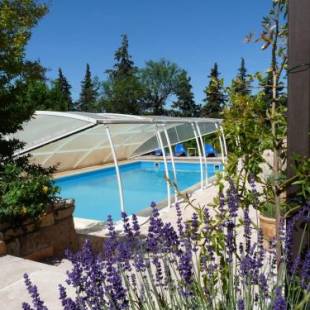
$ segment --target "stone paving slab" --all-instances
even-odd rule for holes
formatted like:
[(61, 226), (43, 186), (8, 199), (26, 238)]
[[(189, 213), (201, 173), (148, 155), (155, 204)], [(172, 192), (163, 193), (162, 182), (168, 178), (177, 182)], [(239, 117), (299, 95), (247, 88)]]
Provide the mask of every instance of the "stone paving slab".
[(53, 266), (20, 258), (8, 255), (0, 257), (0, 310), (10, 310), (21, 309), (22, 301), (30, 302), (30, 298), (27, 291), (24, 283), (23, 274), (26, 272), (30, 275), (31, 281), (37, 285), (41, 296), (50, 310), (58, 310), (62, 309), (61, 305), (58, 299), (58, 284), (65, 284), (66, 275), (65, 270), (68, 270), (69, 264), (65, 263), (64, 267)]

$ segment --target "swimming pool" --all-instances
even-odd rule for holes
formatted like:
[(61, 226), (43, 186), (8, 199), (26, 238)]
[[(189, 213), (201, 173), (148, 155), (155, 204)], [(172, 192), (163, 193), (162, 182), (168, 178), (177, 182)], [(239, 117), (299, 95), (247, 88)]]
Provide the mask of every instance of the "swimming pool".
[[(115, 167), (109, 167), (93, 171), (62, 177), (55, 179), (56, 185), (60, 187), (62, 198), (74, 198), (76, 203), (74, 217), (98, 220), (106, 220), (108, 215), (112, 215), (113, 219), (116, 220), (120, 218), (120, 209), (118, 188), (116, 178)], [(138, 161), (132, 163), (124, 164), (119, 166), (123, 184), (125, 209), (128, 214), (136, 213), (148, 207), (152, 201), (158, 202), (167, 199), (167, 190), (164, 178), (164, 166), (163, 162)], [(176, 162), (176, 167), (178, 186), (179, 190), (184, 190), (192, 186), (200, 181), (200, 167), (199, 163), (186, 163)], [(208, 166), (208, 173), (209, 177), (214, 175), (221, 167), (221, 165), (209, 163)], [(169, 177), (173, 176), (171, 163), (168, 163), (169, 173)]]

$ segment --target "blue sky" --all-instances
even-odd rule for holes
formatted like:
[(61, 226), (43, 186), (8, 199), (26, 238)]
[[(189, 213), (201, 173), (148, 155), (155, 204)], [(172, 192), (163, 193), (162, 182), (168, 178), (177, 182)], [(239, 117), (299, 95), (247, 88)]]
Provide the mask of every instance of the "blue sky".
[(35, 29), (27, 49), (27, 56), (32, 59), (40, 59), (41, 63), (49, 69), (47, 76), (51, 78), (56, 78), (58, 67), (62, 68), (65, 75), (69, 80), (72, 86), (73, 98), (78, 99), (80, 88), (80, 83), (84, 76), (86, 63), (90, 64), (93, 75), (97, 75), (102, 81), (105, 77), (105, 71), (113, 66), (113, 58), (115, 50), (120, 46), (120, 34), (127, 33), (129, 38), (129, 50), (137, 66), (143, 66), (146, 60), (157, 60), (163, 57), (176, 63), (183, 68), (187, 70), (192, 80), (193, 90), (197, 102), (201, 102), (203, 95), (203, 90), (208, 81), (207, 77), (214, 62), (218, 62), (220, 72), (225, 80), (225, 84), (229, 84), (236, 73), (240, 63), (240, 57), (244, 56), (249, 72), (267, 70), (269, 59), (269, 52), (259, 50), (259, 45), (244, 43), (244, 36), (250, 32), (259, 32), (261, 19), (268, 11), (271, 0), (152, 0), (54, 0), (49, 2), (50, 10)]

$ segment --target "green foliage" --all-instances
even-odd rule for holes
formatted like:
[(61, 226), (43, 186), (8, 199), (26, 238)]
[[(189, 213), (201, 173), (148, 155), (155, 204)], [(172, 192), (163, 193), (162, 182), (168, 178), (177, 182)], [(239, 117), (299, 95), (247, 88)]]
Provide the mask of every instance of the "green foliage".
[(309, 199), (310, 195), (310, 158), (306, 157), (296, 156), (295, 158), (295, 162), (294, 167), (295, 173), (294, 182), (292, 182), (293, 185), (298, 186), (297, 194), (297, 198), (301, 199), (305, 202)]
[(78, 105), (78, 109), (82, 111), (91, 112), (93, 111), (95, 106), (96, 106), (96, 102), (98, 94), (98, 91), (95, 86), (96, 86), (93, 79), (92, 78), (89, 64), (87, 64), (86, 67), (86, 71), (84, 79), (81, 83), (81, 91), (79, 100)]
[(64, 109), (59, 111), (69, 111), (73, 109), (73, 104), (71, 94), (71, 86), (66, 78), (63, 74), (62, 70), (59, 67), (58, 73), (58, 77), (54, 83), (55, 87), (59, 89), (58, 91), (60, 94), (59, 101), (57, 102), (60, 102), (59, 107), (63, 108)]
[(3, 136), (15, 132), (20, 129), (23, 121), (29, 120), (35, 108), (32, 103), (26, 101), (24, 96), (28, 83), (42, 78), (44, 71), (38, 62), (32, 62), (25, 59), (25, 46), (31, 36), (31, 29), (37, 24), (39, 20), (47, 11), (46, 5), (38, 4), (34, 1), (26, 0), (4, 0), (0, 2), (0, 40), (1, 44), (0, 57), (0, 154), (0, 170), (2, 165), (7, 159), (11, 158), (13, 154), (21, 145), (12, 139), (8, 140)]
[(198, 116), (200, 112), (200, 108), (199, 106), (195, 104), (194, 95), (192, 91), (192, 86), (190, 83), (190, 78), (185, 70), (184, 70), (180, 73), (179, 77), (175, 92), (177, 99), (172, 105), (172, 108), (175, 109), (174, 114), (181, 116), (188, 117), (194, 117)]
[(135, 73), (137, 69), (134, 65), (134, 63), (131, 56), (128, 51), (129, 45), (128, 38), (126, 34), (122, 34), (122, 40), (120, 48), (117, 49), (114, 55), (114, 58), (115, 62), (114, 67), (112, 70), (108, 70), (106, 71), (110, 77), (110, 78), (115, 79), (121, 78), (121, 79), (125, 77), (130, 76)]
[(220, 72), (219, 74), (217, 62), (213, 67), (209, 76), (210, 80), (208, 85), (205, 89), (204, 92), (206, 96), (203, 100), (205, 104), (204, 105), (201, 112), (202, 116), (211, 117), (220, 117), (226, 103), (226, 96), (224, 90), (224, 84), (223, 79), (219, 79)]
[(0, 171), (0, 222), (7, 222), (17, 226), (24, 220), (28, 218), (34, 219), (38, 219), (42, 213), (46, 211), (58, 191), (58, 188), (54, 186), (51, 180), (51, 175), (52, 169), (44, 169), (39, 166), (31, 165), (22, 166), (15, 163), (10, 163), (5, 166), (3, 170)]
[(116, 51), (114, 56), (115, 62), (114, 68), (111, 70), (107, 70), (108, 76), (109, 76), (108, 80), (103, 83), (103, 97), (100, 104), (106, 112), (129, 114), (141, 114), (142, 110), (141, 103), (141, 99), (144, 95), (144, 88), (138, 77), (138, 72), (131, 57), (128, 52), (128, 40), (127, 35), (123, 35), (121, 47)]
[(25, 102), (30, 105), (34, 105), (36, 110), (53, 110), (53, 108), (49, 105), (51, 104), (50, 95), (50, 90), (47, 84), (44, 80), (36, 80), (38, 81), (33, 81), (30, 83), (28, 83), (27, 88), (25, 94)]
[(251, 91), (251, 79), (249, 75), (245, 66), (245, 62), (244, 58), (241, 58), (241, 62), (239, 70), (238, 68), (238, 73), (234, 80), (233, 80), (231, 85), (230, 90), (233, 93), (237, 93), (241, 95), (247, 96), (250, 95)]
[[(224, 110), (224, 120), (223, 125), (225, 132), (227, 146), (229, 150), (228, 157), (227, 166), (226, 168), (229, 175), (236, 178), (236, 185), (239, 191), (245, 186), (245, 183), (250, 175), (254, 175), (258, 176), (262, 172), (261, 165), (264, 161), (263, 156), (264, 151), (271, 148), (270, 131), (266, 125), (266, 116), (262, 107), (264, 107), (264, 102), (261, 96), (253, 97), (248, 97), (237, 94), (231, 94), (231, 105)], [(240, 160), (242, 164), (241, 170), (237, 168), (240, 164)], [(243, 183), (239, 181), (243, 179)]]
[(56, 193), (57, 189), (52, 185), (50, 177), (51, 170), (46, 170), (37, 166), (29, 164), (28, 157), (14, 157), (14, 152), (22, 147), (23, 143), (15, 139), (8, 138), (8, 134), (13, 134), (20, 129), (23, 122), (30, 119), (36, 107), (32, 99), (36, 98), (36, 102), (45, 102), (47, 91), (46, 86), (43, 81), (44, 75), (44, 70), (38, 62), (32, 62), (25, 59), (25, 47), (31, 36), (31, 30), (47, 12), (47, 7), (32, 0), (2, 0), (0, 4), (0, 40), (1, 44), (0, 57), (0, 171), (0, 221), (7, 221), (17, 225), (21, 220), (27, 217), (37, 218), (45, 209)]
[(143, 99), (144, 103), (144, 109), (149, 113), (155, 115), (159, 115), (166, 114), (165, 107), (168, 98), (173, 94), (175, 94), (179, 80), (179, 76), (182, 70), (174, 63), (172, 63), (164, 59), (159, 60), (161, 61), (147, 61), (145, 68), (141, 69), (141, 80), (144, 86), (145, 90), (145, 95)]

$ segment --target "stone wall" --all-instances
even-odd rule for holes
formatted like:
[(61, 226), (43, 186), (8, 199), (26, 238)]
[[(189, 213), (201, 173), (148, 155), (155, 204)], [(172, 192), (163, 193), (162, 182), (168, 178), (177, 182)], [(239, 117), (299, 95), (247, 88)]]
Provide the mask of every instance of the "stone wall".
[(47, 213), (37, 222), (27, 221), (17, 228), (13, 228), (5, 223), (0, 223), (0, 256), (7, 254), (35, 260), (42, 260), (42, 259), (54, 256), (63, 256), (65, 249), (70, 248), (68, 249), (76, 250), (78, 246), (78, 242), (73, 220), (74, 202), (71, 200), (63, 200), (61, 201), (57, 201)]

